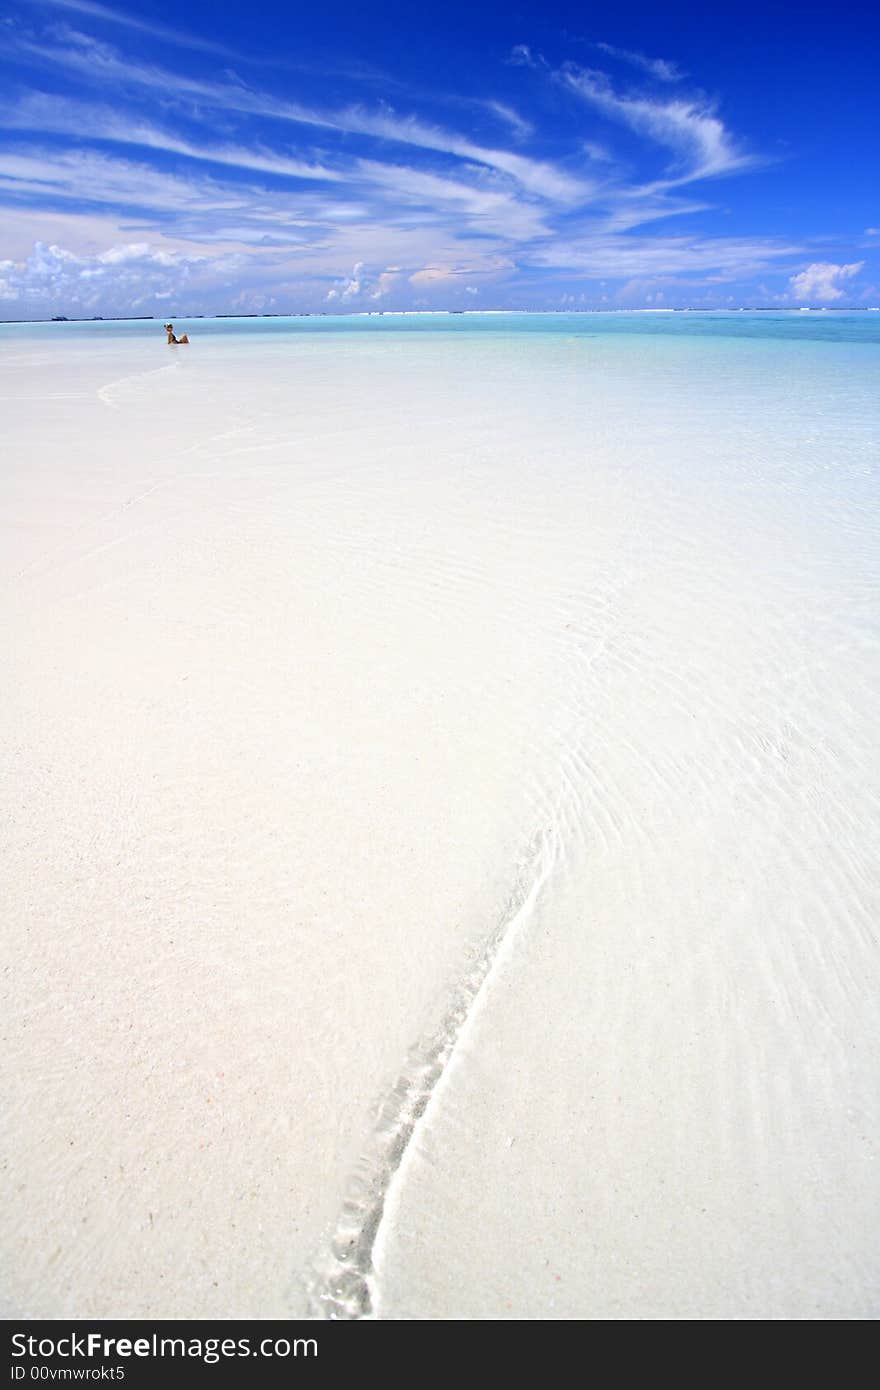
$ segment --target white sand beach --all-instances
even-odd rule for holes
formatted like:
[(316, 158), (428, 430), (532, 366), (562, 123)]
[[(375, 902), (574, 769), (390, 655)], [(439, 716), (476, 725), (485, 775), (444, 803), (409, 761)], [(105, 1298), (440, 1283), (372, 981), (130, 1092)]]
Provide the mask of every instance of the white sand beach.
[(189, 349), (168, 349), (156, 326), (121, 337), (102, 324), (91, 341), (61, 325), (3, 333), (2, 601), (4, 936), (4, 1313), (13, 1317), (750, 1318), (864, 1318), (880, 1311), (877, 878), (877, 402), (861, 351), (848, 343), (747, 341), (504, 331), (412, 332), (192, 334)]

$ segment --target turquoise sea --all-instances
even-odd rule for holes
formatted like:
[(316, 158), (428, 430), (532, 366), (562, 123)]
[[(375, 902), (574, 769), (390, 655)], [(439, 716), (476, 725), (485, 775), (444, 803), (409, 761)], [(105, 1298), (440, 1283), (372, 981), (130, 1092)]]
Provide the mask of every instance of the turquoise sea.
[[(566, 313), (425, 313), (272, 317), (174, 318), (177, 331), (208, 337), (316, 334), (380, 333), (529, 334), (574, 334), (585, 337), (610, 335), (700, 338), (713, 337), (799, 342), (809, 341), (880, 344), (880, 311), (753, 311), (673, 311)], [(88, 337), (148, 338), (161, 330), (161, 319), (147, 320), (108, 320), (83, 322), (0, 324), (0, 341), (51, 333), (63, 334), (65, 339)]]

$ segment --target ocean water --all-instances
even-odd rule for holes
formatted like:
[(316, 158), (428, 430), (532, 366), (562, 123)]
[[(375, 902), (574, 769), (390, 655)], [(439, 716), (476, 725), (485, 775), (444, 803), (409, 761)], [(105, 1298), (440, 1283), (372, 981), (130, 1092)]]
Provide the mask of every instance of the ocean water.
[[(207, 318), (174, 320), (179, 332), (196, 332), (200, 338), (258, 338), (311, 334), (387, 333), (526, 334), (574, 333), (580, 336), (628, 335), (637, 336), (729, 337), (765, 340), (880, 343), (880, 311), (820, 310), (804, 311), (669, 311), (570, 313), (392, 313)], [(29, 322), (0, 324), (0, 331), (11, 341), (54, 335), (58, 341), (86, 340), (95, 345), (110, 338), (145, 340), (161, 332), (161, 319), (81, 321), (61, 323)]]
[[(877, 1306), (877, 777), (879, 317), (869, 312), (413, 316), (177, 321), (192, 345), (168, 350), (158, 323), (0, 326), (5, 423), (4, 670), (11, 696), (9, 948), (26, 973), (9, 1007), (23, 1026), (7, 1060), (22, 1107), (10, 1148), (28, 1192), (7, 1230), (13, 1307), (70, 1315), (603, 1318), (870, 1316)], [(75, 1243), (55, 1206), (84, 1213)]]

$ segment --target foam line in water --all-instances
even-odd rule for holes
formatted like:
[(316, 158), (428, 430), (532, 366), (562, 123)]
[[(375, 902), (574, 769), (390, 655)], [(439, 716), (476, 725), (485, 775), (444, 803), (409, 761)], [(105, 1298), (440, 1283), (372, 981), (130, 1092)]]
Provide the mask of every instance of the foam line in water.
[(480, 954), (454, 990), (438, 1029), (414, 1045), (394, 1086), (381, 1105), (377, 1125), (358, 1164), (326, 1257), (319, 1261), (310, 1290), (311, 1312), (317, 1318), (339, 1320), (365, 1319), (376, 1316), (377, 1294), (373, 1255), (393, 1188), (402, 1178), (406, 1155), (456, 1049), (479, 1010), (480, 1002), (504, 954), (509, 951), (520, 928), (527, 920), (558, 858), (555, 834), (549, 829), (538, 833), (520, 862), (503, 913)]

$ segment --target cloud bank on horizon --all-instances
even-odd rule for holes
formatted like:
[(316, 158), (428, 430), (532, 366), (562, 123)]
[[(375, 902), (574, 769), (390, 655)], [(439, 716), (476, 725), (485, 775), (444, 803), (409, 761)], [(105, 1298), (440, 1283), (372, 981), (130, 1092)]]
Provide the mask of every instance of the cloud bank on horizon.
[[(536, 10), (535, 35), (509, 34), (502, 13), (494, 26), (401, 31), (397, 18), (357, 31), (353, 9), (332, 3), (310, 27), (234, 4), (214, 13), (208, 33), (199, 26), (200, 9), (110, 6), (94, 0), (23, 0), (2, 24), (0, 119), (0, 318), (165, 313), (352, 311), (411, 308), (624, 308), (763, 304), (856, 306), (880, 302), (877, 229), (855, 165), (852, 189), (841, 185), (839, 149), (830, 149), (839, 196), (833, 206), (816, 198), (818, 121), (794, 110), (789, 117), (813, 163), (767, 124), (742, 73), (710, 48), (658, 55), (649, 42), (616, 41), (611, 6), (604, 30), (582, 36), (566, 7)], [(732, 97), (709, 96), (692, 75), (701, 57), (711, 80), (731, 74)]]

